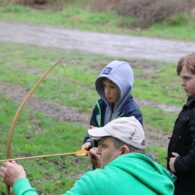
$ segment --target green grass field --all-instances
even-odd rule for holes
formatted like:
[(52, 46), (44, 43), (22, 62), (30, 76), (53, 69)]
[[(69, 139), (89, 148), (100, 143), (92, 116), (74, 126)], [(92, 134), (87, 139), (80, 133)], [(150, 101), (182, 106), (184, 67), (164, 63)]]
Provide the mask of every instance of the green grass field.
[[(39, 102), (45, 102), (49, 105), (55, 104), (74, 108), (74, 112), (81, 115), (84, 113), (90, 116), (94, 104), (98, 97), (95, 91), (94, 82), (99, 72), (104, 65), (113, 60), (113, 58), (101, 55), (89, 55), (85, 53), (59, 49), (1, 42), (0, 53), (0, 111), (0, 134), (0, 159), (5, 159), (6, 155), (6, 145), (9, 129), (13, 118), (18, 107), (21, 102), (10, 93), (14, 93), (18, 88), (22, 88), (26, 93), (32, 88), (35, 83), (40, 77), (60, 56), (64, 56), (63, 64), (56, 67), (37, 89), (34, 94), (37, 98)], [(81, 122), (76, 122), (76, 120), (61, 120), (55, 117), (57, 113), (53, 109), (49, 116), (46, 111), (40, 111), (35, 107), (28, 104), (22, 112), (17, 123), (13, 137), (12, 148), (12, 157), (48, 154), (64, 152), (71, 152), (80, 149), (83, 138), (86, 134), (86, 130)], [(173, 28), (165, 25), (161, 27), (169, 32), (158, 34), (163, 31), (157, 25), (143, 32), (138, 32), (119, 28), (118, 23), (125, 18), (119, 18), (113, 13), (92, 13), (77, 7), (70, 7), (61, 11), (52, 12), (50, 11), (40, 12), (19, 6), (15, 6), (10, 3), (5, 6), (0, 8), (0, 20), (16, 20), (24, 22), (28, 22), (52, 25), (85, 30), (118, 33), (135, 34), (183, 39), (195, 40), (194, 33), (188, 34), (178, 33), (178, 37), (173, 36), (177, 32)], [(127, 59), (133, 67), (135, 74), (135, 83), (133, 91), (133, 97), (152, 102), (156, 104), (163, 104), (181, 107), (185, 100), (185, 97), (179, 85), (179, 81), (175, 70), (176, 66), (175, 64), (133, 59)], [(90, 170), (90, 166), (87, 157), (66, 156), (62, 157), (48, 158), (37, 160), (20, 161), (21, 164), (25, 166), (33, 186), (37, 189), (40, 194), (61, 194), (70, 188), (78, 177), (85, 171)], [(170, 134), (175, 120), (177, 116), (176, 112), (169, 113), (149, 105), (140, 106), (144, 119), (144, 126), (154, 132), (160, 132), (166, 134)], [(155, 155), (157, 161), (165, 166), (166, 148), (157, 144), (157, 146), (148, 146), (147, 151)], [(0, 187), (1, 191), (5, 191), (5, 186), (0, 182)], [(176, 27), (182, 32), (187, 26)], [(88, 125), (88, 118), (83, 122)], [(21, 95), (19, 90), (16, 96)], [(2, 86), (7, 86), (6, 90)]]
[[(1, 77), (0, 82), (16, 88), (19, 86), (29, 91), (39, 78), (57, 58), (64, 55), (64, 66), (57, 66), (35, 92), (36, 97), (41, 101), (45, 101), (67, 106), (74, 107), (78, 113), (82, 112), (90, 114), (94, 103), (98, 97), (94, 88), (94, 81), (103, 64), (107, 63), (112, 60), (108, 57), (97, 55), (88, 55), (84, 53), (80, 53), (57, 49), (50, 49), (39, 47), (23, 45), (19, 44), (1, 43), (0, 54), (2, 57), (0, 60), (0, 73)], [(60, 121), (51, 116), (47, 116), (44, 112), (40, 112), (27, 105), (18, 120), (14, 135), (12, 145), (12, 153), (14, 157), (47, 154), (63, 152), (71, 152), (79, 149), (82, 143), (82, 140), (86, 133), (85, 129), (80, 123), (65, 121)], [(69, 189), (76, 178), (83, 172), (90, 169), (89, 163), (87, 157), (80, 157), (68, 156), (21, 162), (27, 169), (33, 185), (41, 192), (51, 194), (55, 192), (59, 194)], [(184, 100), (178, 86), (178, 80), (175, 74), (175, 65), (171, 64), (166, 64), (163, 66), (157, 65), (147, 78), (142, 76), (145, 70), (143, 67), (146, 62), (140, 61), (142, 68), (138, 66), (134, 66), (135, 76), (135, 86), (133, 92), (133, 96), (159, 103), (166, 103), (171, 105), (180, 106)], [(141, 108), (146, 126), (149, 126), (152, 130), (166, 133), (170, 133), (177, 113), (167, 113), (149, 106), (141, 106)], [(1, 125), (0, 129), (1, 139), (0, 145), (1, 149), (0, 158), (4, 160), (5, 156), (7, 135), (14, 115), (19, 105), (19, 102), (15, 102), (13, 98), (7, 97), (2, 91), (0, 94), (1, 103), (0, 104), (1, 111), (0, 115)], [(157, 159), (161, 164), (165, 165), (166, 150), (161, 146), (155, 147), (149, 146), (148, 151), (154, 153)], [(166, 83), (159, 87), (158, 79), (166, 80)], [(165, 86), (171, 86), (169, 91)], [(31, 71), (33, 67), (37, 72)], [(151, 80), (152, 75), (156, 76)], [(96, 65), (94, 68), (94, 61)]]

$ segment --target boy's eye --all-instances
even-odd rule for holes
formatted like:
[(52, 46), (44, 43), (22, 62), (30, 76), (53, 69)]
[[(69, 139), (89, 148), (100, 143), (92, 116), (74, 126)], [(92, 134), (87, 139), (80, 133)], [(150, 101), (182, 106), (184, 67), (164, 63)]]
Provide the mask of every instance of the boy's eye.
[(183, 79), (186, 81), (190, 80), (192, 78), (188, 77), (184, 77)]

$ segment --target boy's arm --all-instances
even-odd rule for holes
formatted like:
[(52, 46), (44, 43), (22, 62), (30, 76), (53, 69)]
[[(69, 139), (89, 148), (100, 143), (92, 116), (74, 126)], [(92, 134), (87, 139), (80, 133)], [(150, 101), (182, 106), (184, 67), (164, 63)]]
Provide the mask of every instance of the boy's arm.
[(195, 172), (195, 122), (191, 122), (193, 123), (189, 126), (191, 126), (189, 130), (191, 133), (192, 139), (192, 143), (191, 148), (187, 154), (183, 156), (183, 155), (178, 156), (175, 161), (174, 166), (176, 173), (182, 174), (183, 173), (187, 173), (192, 174), (190, 173)]
[[(90, 128), (97, 127), (99, 127), (103, 126), (103, 117), (106, 107), (106, 105), (103, 99), (101, 97), (96, 103), (94, 107), (90, 121)], [(82, 148), (87, 150), (91, 148), (92, 147), (97, 147), (98, 145), (98, 141), (90, 139), (89, 135), (88, 135), (84, 138)]]
[[(94, 107), (90, 121), (90, 128), (93, 127), (98, 127), (98, 122), (97, 124), (96, 116), (98, 115), (99, 111), (97, 104), (96, 102), (96, 105)], [(86, 143), (87, 141), (91, 142), (90, 138), (89, 140), (89, 135), (88, 135), (84, 137), (83, 143)]]
[(100, 106), (98, 101), (97, 101), (94, 107), (90, 121), (90, 126), (96, 127), (100, 127), (101, 125), (101, 111)]
[(142, 114), (138, 106), (132, 98), (131, 98), (129, 99), (128, 99), (126, 103), (123, 106), (121, 110), (120, 116), (118, 117), (126, 117), (135, 116), (135, 117), (143, 126), (143, 119)]

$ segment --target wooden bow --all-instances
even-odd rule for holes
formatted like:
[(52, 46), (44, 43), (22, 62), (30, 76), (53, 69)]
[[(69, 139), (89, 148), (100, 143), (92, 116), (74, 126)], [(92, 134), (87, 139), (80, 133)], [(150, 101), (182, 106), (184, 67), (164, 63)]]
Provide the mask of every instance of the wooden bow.
[[(43, 80), (56, 66), (56, 65), (60, 63), (64, 57), (61, 57), (53, 64), (52, 65), (40, 78), (35, 84), (32, 88), (28, 93), (22, 102), (17, 111), (14, 117), (9, 131), (7, 143), (6, 152), (6, 157), (7, 159), (11, 159), (11, 144), (14, 131), (14, 129), (16, 125), (17, 120), (21, 112), (25, 105), (32, 95), (34, 91), (39, 85)], [(6, 195), (10, 195), (10, 188), (7, 184), (6, 189)]]

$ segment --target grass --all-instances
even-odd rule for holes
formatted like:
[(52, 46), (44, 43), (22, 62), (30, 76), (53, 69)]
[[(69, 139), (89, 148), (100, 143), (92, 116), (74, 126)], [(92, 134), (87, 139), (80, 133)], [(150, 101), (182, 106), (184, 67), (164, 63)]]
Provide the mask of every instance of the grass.
[[(179, 77), (176, 76), (176, 65), (174, 64), (162, 63), (156, 62), (156, 65), (152, 65), (153, 68), (152, 72), (148, 69), (149, 70), (147, 73), (147, 65), (146, 67), (142, 67), (134, 68), (136, 73), (136, 79), (135, 83), (134, 92), (138, 97), (154, 101), (155, 102), (178, 106), (184, 103), (185, 99), (185, 95), (182, 91), (182, 90), (178, 85), (180, 82)], [(144, 92), (143, 94), (143, 90), (144, 88)]]
[(186, 40), (190, 41), (190, 40), (194, 41), (195, 39), (194, 26), (195, 28), (195, 21), (192, 17), (184, 20), (184, 16), (178, 16), (178, 19), (174, 19), (174, 23), (170, 21), (163, 22), (154, 24), (147, 29), (143, 30), (136, 28), (132, 28), (132, 22), (135, 20), (131, 17), (125, 17), (119, 16), (114, 12), (98, 12), (90, 11), (87, 1), (82, 4), (77, 3), (75, 4), (69, 2), (65, 5), (60, 7), (59, 4), (60, 9), (50, 9), (42, 11), (34, 10), (28, 7), (24, 7), (16, 5), (9, 3), (3, 4), (0, 8), (1, 13), (0, 18), (2, 20), (7, 20), (25, 22), (37, 24), (46, 24), (61, 27), (84, 30), (100, 32), (133, 35), (157, 37), (172, 39)]
[(172, 132), (169, 132), (173, 129), (173, 125), (175, 120), (177, 116), (177, 113), (167, 113), (159, 109), (155, 109), (151, 107), (147, 106), (143, 106), (141, 107), (144, 118), (145, 125), (149, 127), (148, 129), (153, 129), (151, 130), (163, 133), (169, 134)]
[[(70, 152), (75, 151), (79, 149), (82, 141), (83, 136), (86, 134), (85, 130), (78, 124), (67, 122), (59, 122), (45, 116), (41, 113), (35, 112), (31, 110), (27, 107), (23, 111), (20, 117), (15, 130), (12, 143), (12, 152), (13, 156), (28, 156), (35, 155), (50, 154), (64, 152)], [(57, 194), (61, 194), (64, 190), (68, 190), (74, 181), (76, 177), (84, 171), (89, 169), (89, 164), (87, 158), (84, 158), (72, 156), (68, 156), (66, 157), (50, 158), (38, 160), (26, 161), (19, 162), (28, 170), (29, 177), (32, 181), (33, 185), (36, 186), (40, 193), (45, 191), (50, 194), (55, 191)], [(17, 105), (5, 97), (1, 94), (0, 96), (1, 102), (0, 106), (1, 110), (1, 127), (0, 131), (1, 135), (1, 158), (6, 157), (3, 153), (5, 150), (7, 135), (11, 120), (17, 108)], [(52, 181), (56, 183), (56, 179), (59, 185), (50, 185)], [(67, 178), (63, 177), (66, 175), (70, 176)], [(1, 183), (1, 189), (4, 188)], [(60, 185), (63, 185), (63, 188), (60, 188)]]
[(146, 153), (147, 151), (150, 155), (151, 153), (155, 161), (160, 162), (161, 162), (162, 165), (166, 167), (167, 166), (166, 163), (167, 163), (166, 160), (166, 155), (165, 155), (167, 152), (165, 148), (159, 146), (155, 146), (155, 147), (150, 146), (148, 147)]
[[(112, 60), (111, 58), (98, 56), (99, 55), (88, 55), (84, 53), (77, 53), (77, 55), (71, 55), (71, 52), (66, 50), (50, 49), (45, 49), (33, 46), (27, 47), (23, 45), (5, 44), (1, 44), (0, 52), (4, 54), (0, 61), (4, 66), (0, 69), (1, 79), (3, 81), (20, 85), (22, 85), (29, 90), (35, 82), (39, 79), (40, 75), (48, 69), (48, 65), (55, 61), (60, 56), (64, 55), (64, 67), (58, 66), (53, 72), (50, 77), (49, 76), (36, 91), (37, 95), (41, 94), (44, 98), (48, 98), (49, 101), (55, 99), (56, 102), (72, 106), (80, 107), (81, 111), (85, 111), (92, 106), (97, 96), (94, 90), (94, 81), (101, 68), (101, 64), (105, 64)], [(182, 91), (178, 85), (179, 81), (175, 71), (175, 64), (167, 64), (164, 66), (156, 61), (156, 66), (154, 67), (152, 72), (147, 73), (143, 67), (133, 66), (135, 73), (135, 86), (132, 93), (139, 98), (148, 99), (158, 103), (162, 103), (179, 106), (184, 103), (185, 97), (182, 92)], [(62, 96), (56, 96), (56, 94), (67, 94), (71, 97), (66, 97), (66, 99)], [(37, 68), (37, 73), (31, 72), (32, 68)], [(98, 65), (94, 69), (94, 61)], [(79, 96), (82, 101), (77, 101)], [(86, 103), (85, 99), (89, 99), (90, 100)], [(17, 69), (17, 76), (15, 73), (15, 69)], [(82, 83), (82, 88), (78, 85)], [(19, 66), (24, 68), (16, 68)], [(18, 58), (19, 55), (23, 58)], [(89, 94), (87, 91), (90, 89)], [(160, 81), (161, 85), (158, 85)]]
[[(59, 49), (55, 49), (33, 46), (28, 46), (20, 44), (1, 43), (0, 54), (0, 82), (22, 87), (29, 90), (39, 78), (41, 74), (47, 70), (49, 66), (53, 62), (60, 56), (64, 55), (64, 66), (57, 66), (34, 93), (40, 100), (47, 101), (73, 107), (79, 112), (85, 112), (90, 114), (95, 101), (98, 97), (94, 88), (94, 83), (95, 79), (103, 65), (112, 60), (108, 57), (99, 55), (90, 55), (80, 52), (75, 52)], [(13, 156), (26, 156), (73, 151), (78, 150), (82, 144), (82, 140), (86, 133), (85, 129), (78, 123), (73, 123), (66, 121), (59, 121), (33, 109), (27, 105), (18, 120), (14, 135), (12, 148)], [(88, 159), (71, 156), (70, 157), (46, 159), (21, 162), (26, 168), (33, 185), (41, 193), (53, 194), (54, 190), (57, 195), (69, 189), (77, 177), (83, 172), (90, 169)], [(175, 71), (175, 65), (171, 64), (164, 64), (165, 66), (158, 65), (158, 62), (151, 62), (157, 66), (149, 73), (145, 74), (144, 66), (151, 63), (140, 61), (141, 66), (133, 66), (135, 73), (135, 86), (133, 92), (133, 96), (144, 99), (148, 99), (157, 103), (169, 103), (176, 106), (180, 105), (184, 98), (177, 101), (173, 98), (172, 93), (179, 97), (181, 92), (178, 86)], [(145, 123), (154, 131), (160, 132), (168, 134), (172, 131), (172, 126), (178, 113), (167, 113), (155, 108), (151, 108), (151, 106), (141, 106), (142, 111)], [(5, 159), (5, 150), (8, 131), (13, 117), (19, 105), (0, 91), (0, 107), (1, 111), (0, 116), (1, 128), (0, 126), (1, 140), (0, 145), (1, 149), (0, 158)], [(164, 164), (164, 159), (166, 155), (162, 146), (155, 150), (155, 155), (159, 163)], [(167, 80), (160, 89), (158, 79)], [(171, 86), (175, 89), (166, 93), (165, 86)], [(149, 153), (153, 153), (154, 148), (148, 148)], [(149, 79), (155, 75), (155, 78)], [(172, 78), (171, 80), (166, 78)]]
[[(77, 113), (83, 112), (90, 115), (95, 102), (98, 97), (94, 87), (94, 82), (98, 74), (102, 67), (113, 59), (102, 55), (90, 55), (86, 53), (27, 45), (1, 42), (0, 53), (0, 82), (15, 87), (21, 87), (28, 92), (40, 77), (42, 73), (46, 71), (52, 63), (56, 61), (60, 56), (64, 56), (63, 66), (57, 66), (45, 80), (41, 84), (34, 93), (39, 101), (50, 102), (64, 106), (74, 107)], [(63, 27), (94, 31), (154, 36), (173, 38), (177, 35), (177, 39), (195, 40), (194, 34), (190, 31), (183, 33), (178, 33), (190, 28), (189, 24), (180, 24), (180, 27), (172, 26), (169, 23), (157, 24), (145, 31), (141, 32), (137, 30), (125, 29), (121, 29), (120, 24), (124, 22), (128, 23), (131, 19), (117, 17), (116, 13), (93, 13), (88, 10), (78, 6), (66, 7), (68, 8), (56, 11), (36, 11), (26, 7), (17, 6), (12, 4), (6, 4), (0, 8), (0, 19), (13, 20), (25, 22), (53, 25)], [(71, 152), (77, 150), (81, 147), (83, 137), (86, 135), (86, 130), (81, 124), (76, 122), (62, 121), (56, 119), (27, 105), (20, 116), (14, 134), (12, 148), (13, 157), (37, 155), (64, 152)], [(162, 62), (136, 60), (136, 66), (133, 59), (128, 59), (133, 68), (135, 75), (135, 84), (132, 92), (134, 97), (145, 100), (149, 100), (157, 104), (165, 104), (180, 107), (185, 101), (185, 97), (179, 86), (179, 80), (175, 73), (176, 65)], [(37, 189), (40, 194), (61, 194), (72, 186), (75, 180), (84, 172), (90, 169), (88, 159), (84, 157), (68, 156), (64, 157), (48, 158), (38, 160), (26, 161), (20, 162), (26, 169), (33, 186)], [(174, 122), (178, 113), (175, 112), (169, 113), (149, 105), (141, 106), (140, 107), (144, 117), (145, 127), (154, 131), (167, 134), (171, 134)], [(0, 140), (0, 159), (5, 159), (6, 144), (8, 132), (14, 115), (20, 103), (14, 99), (7, 96), (2, 90), (0, 93), (0, 131), (1, 135)], [(153, 154), (158, 162), (166, 167), (166, 148), (149, 146), (146, 151)], [(0, 188), (5, 192), (5, 187), (1, 182)]]

